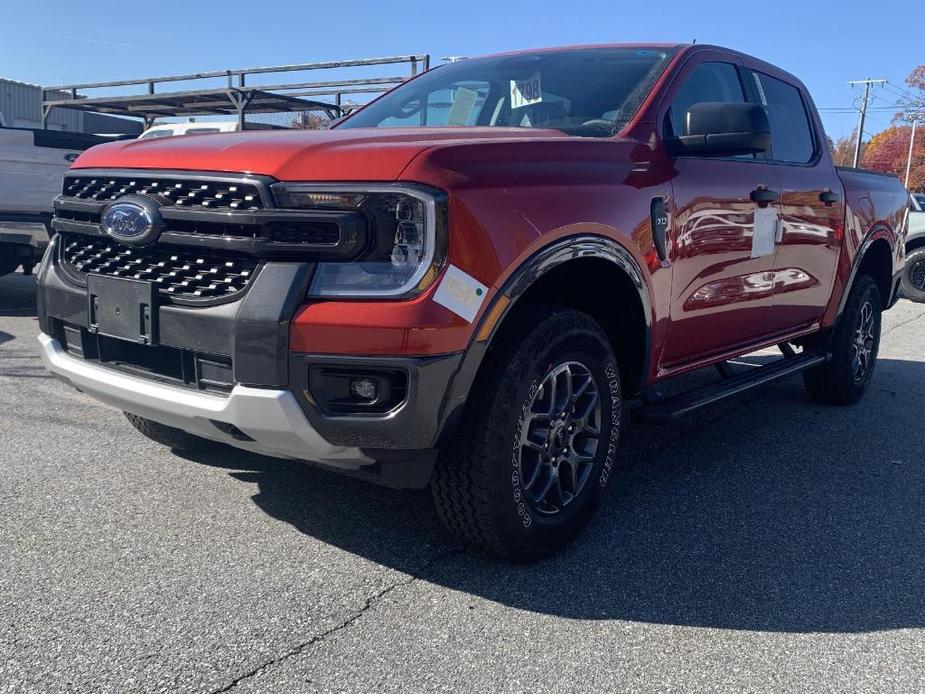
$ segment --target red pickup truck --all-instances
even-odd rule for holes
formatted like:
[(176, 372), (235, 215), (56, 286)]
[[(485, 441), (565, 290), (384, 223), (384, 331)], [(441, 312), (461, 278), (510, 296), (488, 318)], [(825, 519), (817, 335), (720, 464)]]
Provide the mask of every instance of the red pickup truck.
[[(48, 370), (85, 392), (115, 406), (148, 438), (182, 450), (220, 442), (266, 455), (308, 460), (400, 488), (430, 485), (439, 517), (457, 537), (505, 557), (525, 561), (549, 554), (586, 524), (624, 452), (617, 448), (626, 409), (643, 422), (662, 423), (775, 379), (801, 372), (811, 397), (834, 404), (854, 403), (869, 386), (878, 350), (881, 311), (894, 304), (902, 264), (908, 195), (895, 177), (833, 167), (818, 114), (802, 82), (778, 68), (734, 51), (703, 45), (605, 45), (509, 53), (445, 64), (399, 86), (326, 131), (248, 132), (114, 143), (93, 148), (76, 160), (55, 203), (54, 240), (39, 273), (41, 350)], [(711, 364), (724, 376), (705, 387), (660, 399), (654, 385)], [(781, 359), (732, 375), (724, 361), (768, 346), (780, 346)]]

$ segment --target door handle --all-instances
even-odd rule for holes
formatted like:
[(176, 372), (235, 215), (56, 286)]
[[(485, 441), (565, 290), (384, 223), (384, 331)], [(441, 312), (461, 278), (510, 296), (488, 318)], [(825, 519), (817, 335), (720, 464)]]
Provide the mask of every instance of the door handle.
[(760, 186), (750, 193), (750, 199), (754, 202), (760, 205), (764, 205), (776, 202), (780, 195), (775, 191), (762, 186)]
[(839, 202), (840, 198), (839, 194), (831, 190), (825, 190), (819, 194), (819, 200), (827, 206), (831, 206), (836, 203)]

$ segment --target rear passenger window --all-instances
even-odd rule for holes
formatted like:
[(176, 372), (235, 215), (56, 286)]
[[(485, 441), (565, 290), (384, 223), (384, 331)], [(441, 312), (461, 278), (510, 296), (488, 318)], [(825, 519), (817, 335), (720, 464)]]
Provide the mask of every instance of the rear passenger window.
[(812, 132), (804, 103), (799, 89), (785, 82), (761, 73), (755, 72), (753, 74), (762, 104), (766, 107), (771, 127), (772, 140), (771, 151), (773, 160), (781, 162), (796, 163), (806, 163), (812, 160), (815, 151)]
[(674, 97), (668, 115), (668, 126), (671, 131), (666, 136), (680, 136), (685, 134), (684, 125), (685, 114), (690, 107), (699, 102), (721, 102), (744, 103), (745, 99), (738, 73), (734, 65), (721, 62), (706, 62), (696, 67), (687, 77)]

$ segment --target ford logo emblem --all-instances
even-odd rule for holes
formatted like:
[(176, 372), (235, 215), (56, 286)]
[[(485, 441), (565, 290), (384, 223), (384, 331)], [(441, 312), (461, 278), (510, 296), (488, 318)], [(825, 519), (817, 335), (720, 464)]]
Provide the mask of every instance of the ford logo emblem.
[(115, 240), (128, 245), (147, 245), (155, 242), (160, 234), (162, 225), (158, 211), (159, 205), (152, 199), (142, 196), (131, 195), (120, 199), (108, 206), (104, 211), (101, 217), (101, 225), (104, 232)]

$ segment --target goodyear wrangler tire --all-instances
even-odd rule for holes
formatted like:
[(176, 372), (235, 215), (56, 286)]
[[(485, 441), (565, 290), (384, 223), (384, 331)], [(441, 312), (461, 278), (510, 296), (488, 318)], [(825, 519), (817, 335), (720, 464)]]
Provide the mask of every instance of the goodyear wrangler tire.
[(614, 471), (622, 418), (621, 385), (617, 361), (604, 331), (590, 316), (573, 310), (546, 307), (521, 317), (518, 330), (509, 330), (490, 355), (467, 405), (467, 411), (451, 445), (441, 453), (430, 487), (441, 522), (458, 538), (511, 561), (533, 561), (551, 553), (572, 539), (588, 522)]
[(208, 451), (222, 445), (221, 444), (148, 419), (128, 412), (122, 412), (135, 429), (149, 439), (157, 443), (168, 447), (173, 450), (184, 451), (192, 453)]

